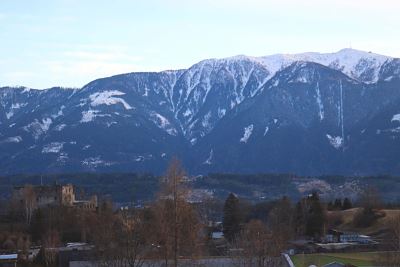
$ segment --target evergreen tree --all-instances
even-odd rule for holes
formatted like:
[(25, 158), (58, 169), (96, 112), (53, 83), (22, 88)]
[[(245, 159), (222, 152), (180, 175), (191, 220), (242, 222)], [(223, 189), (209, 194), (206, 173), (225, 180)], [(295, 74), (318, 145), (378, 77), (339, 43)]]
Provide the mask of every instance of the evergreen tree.
[(324, 233), (324, 227), (326, 219), (325, 212), (325, 211), (320, 201), (318, 194), (315, 192), (309, 197), (308, 197), (306, 201), (308, 205), (308, 213), (306, 223), (306, 235), (314, 237), (321, 237)]
[(332, 201), (329, 201), (327, 205), (327, 210), (331, 211), (334, 210), (334, 205)]
[(368, 227), (372, 225), (380, 216), (378, 211), (381, 206), (381, 202), (380, 198), (379, 193), (376, 188), (368, 187), (362, 193), (360, 197), (361, 208), (353, 218), (353, 224), (358, 227)]
[(305, 211), (303, 203), (303, 201), (300, 201), (296, 204), (294, 212), (294, 217), (295, 233), (297, 236), (301, 236), (305, 234), (305, 228), (306, 220)]
[(335, 209), (333, 210), (342, 210), (342, 203), (341, 199), (337, 199), (339, 198), (335, 199), (333, 208)]
[(282, 240), (288, 241), (293, 238), (294, 230), (294, 219), (293, 212), (294, 210), (290, 201), (287, 197), (283, 197), (281, 200), (277, 201), (272, 210), (269, 212), (268, 217), (267, 225), (272, 232), (278, 236)]
[(242, 218), (240, 210), (239, 199), (232, 193), (230, 193), (224, 204), (223, 217), (223, 229), (224, 237), (230, 242), (234, 241), (235, 238), (239, 233), (241, 229)]
[(352, 208), (352, 204), (349, 198), (346, 197), (343, 202), (342, 210), (352, 209), (350, 208)]

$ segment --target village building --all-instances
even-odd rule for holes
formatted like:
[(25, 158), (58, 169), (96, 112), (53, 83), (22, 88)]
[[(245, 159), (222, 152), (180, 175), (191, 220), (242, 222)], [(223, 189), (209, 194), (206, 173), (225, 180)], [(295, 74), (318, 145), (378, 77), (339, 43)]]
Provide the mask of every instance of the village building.
[(74, 187), (72, 184), (62, 185), (54, 184), (56, 185), (43, 185), (33, 186), (29, 185), (23, 186), (18, 186), (14, 188), (12, 196), (12, 200), (17, 204), (26, 205), (27, 202), (34, 209), (48, 207), (57, 207), (59, 206), (72, 207), (85, 210), (95, 210), (98, 206), (97, 196), (95, 194), (88, 199), (83, 199), (77, 200), (75, 194)]
[(373, 243), (373, 242), (370, 236), (358, 234), (359, 233), (345, 232), (339, 231), (334, 229), (330, 229), (326, 234), (324, 239), (325, 243), (351, 243), (368, 244)]

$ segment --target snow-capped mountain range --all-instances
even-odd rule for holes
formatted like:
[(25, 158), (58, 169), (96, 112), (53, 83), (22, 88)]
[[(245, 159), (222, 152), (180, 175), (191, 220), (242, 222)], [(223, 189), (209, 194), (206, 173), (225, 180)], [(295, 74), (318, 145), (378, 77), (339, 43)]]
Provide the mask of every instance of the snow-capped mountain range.
[(302, 174), (353, 174), (400, 173), (400, 165), (397, 160), (400, 154), (400, 59), (352, 49), (344, 49), (334, 53), (280, 54), (262, 57), (237, 56), (228, 58), (203, 60), (187, 69), (156, 72), (128, 73), (96, 80), (79, 89), (52, 88), (45, 90), (9, 87), (0, 88), (0, 174), (39, 172), (120, 171), (147, 171), (159, 173), (164, 170), (170, 158), (175, 155), (181, 158), (189, 171), (195, 173), (219, 172), (291, 172)]

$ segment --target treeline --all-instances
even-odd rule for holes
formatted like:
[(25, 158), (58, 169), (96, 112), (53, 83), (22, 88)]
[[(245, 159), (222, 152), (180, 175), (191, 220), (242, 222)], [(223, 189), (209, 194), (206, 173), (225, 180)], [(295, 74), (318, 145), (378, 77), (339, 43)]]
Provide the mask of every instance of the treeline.
[(225, 202), (223, 213), (223, 226), (224, 236), (231, 242), (236, 240), (241, 235), (241, 231), (246, 228), (246, 225), (254, 221), (265, 226), (270, 230), (271, 234), (276, 234), (285, 242), (296, 237), (306, 237), (318, 239), (322, 237), (324, 233), (324, 228), (328, 222), (326, 206), (321, 202), (317, 193), (314, 193), (302, 199), (296, 203), (292, 203), (290, 199), (285, 197), (273, 202), (267, 203), (262, 203), (252, 206), (242, 202), (238, 197), (233, 194), (229, 195)]
[(327, 205), (327, 209), (332, 211), (333, 210), (345, 210), (350, 209), (354, 206), (353, 205), (350, 199), (346, 197), (342, 200), (341, 198), (337, 198), (333, 201), (329, 201)]
[(90, 194), (97, 194), (100, 196), (112, 197), (113, 201), (121, 203), (152, 200), (159, 187), (159, 177), (148, 173), (71, 173), (67, 174), (55, 174), (33, 175), (17, 175), (0, 177), (0, 195), (4, 198), (8, 198), (12, 191), (14, 186), (19, 186), (27, 184), (36, 185), (44, 184), (46, 185), (58, 183), (59, 184), (66, 184), (70, 183), (74, 185), (78, 193), (82, 192)]
[[(52, 184), (57, 183), (62, 184), (73, 183), (77, 189), (90, 194), (97, 194), (103, 196), (111, 196), (114, 201), (122, 203), (137, 201), (145, 202), (154, 198), (154, 194), (159, 190), (159, 176), (155, 176), (149, 173), (68, 173), (66, 174), (21, 175), (0, 177), (0, 196), (6, 199), (12, 190), (13, 186), (17, 186), (27, 184), (37, 185), (42, 184)], [(283, 194), (293, 197), (299, 197), (299, 194), (290, 180), (295, 176), (288, 174), (258, 174), (250, 175), (213, 173), (205, 176), (199, 176), (194, 179), (191, 184), (193, 188), (202, 189), (213, 189), (216, 196), (223, 199), (229, 191), (250, 198), (253, 191), (263, 189), (263, 193), (270, 198), (273, 199)]]
[[(367, 185), (377, 188), (381, 192), (386, 192), (381, 196), (385, 202), (390, 202), (394, 207), (400, 202), (400, 198), (397, 193), (400, 189), (400, 181), (399, 177), (385, 176), (355, 177), (335, 176), (305, 177), (301, 177), (291, 174), (240, 174), (212, 173), (207, 175), (194, 177), (190, 182), (194, 189), (212, 190), (215, 197), (223, 199), (231, 192), (249, 200), (257, 202), (276, 199), (283, 195), (287, 196), (294, 200), (299, 200), (302, 196), (298, 189), (296, 180), (301, 180), (306, 183), (307, 180), (318, 179), (325, 181), (330, 185), (335, 186), (343, 185), (348, 182), (356, 181), (361, 189)], [(159, 189), (159, 182), (160, 177), (149, 173), (71, 173), (69, 174), (20, 175), (6, 176), (0, 177), (0, 198), (7, 199), (12, 191), (13, 186), (28, 184), (36, 185), (41, 184), (52, 184), (56, 183), (63, 184), (71, 183), (76, 186), (77, 192), (82, 191), (91, 194), (97, 194), (101, 196), (108, 196), (118, 203), (127, 203), (129, 202), (144, 203), (152, 200)]]

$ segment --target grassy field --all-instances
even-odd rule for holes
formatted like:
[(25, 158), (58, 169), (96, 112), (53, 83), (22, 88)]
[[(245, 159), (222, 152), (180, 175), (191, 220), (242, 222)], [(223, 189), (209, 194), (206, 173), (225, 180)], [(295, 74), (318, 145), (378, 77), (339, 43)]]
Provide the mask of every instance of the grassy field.
[(363, 228), (356, 228), (353, 224), (353, 219), (355, 215), (361, 208), (354, 208), (349, 210), (339, 211), (331, 211), (327, 213), (333, 215), (340, 216), (343, 222), (342, 224), (336, 227), (339, 230), (345, 231), (356, 232), (362, 234), (370, 235), (376, 232), (386, 229), (389, 221), (395, 217), (400, 215), (400, 210), (397, 209), (395, 210), (384, 209), (379, 211), (385, 215), (380, 218), (369, 227)]
[(337, 262), (345, 264), (351, 264), (359, 267), (368, 266), (373, 266), (374, 259), (376, 259), (378, 255), (377, 253), (331, 253), (333, 254), (327, 253), (319, 254), (311, 254), (301, 255), (301, 254), (293, 256), (291, 258), (296, 267), (307, 267), (310, 265), (315, 265), (319, 267), (332, 262)]

